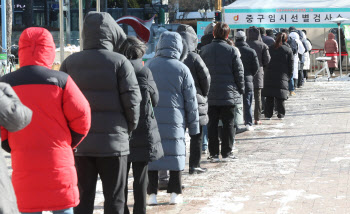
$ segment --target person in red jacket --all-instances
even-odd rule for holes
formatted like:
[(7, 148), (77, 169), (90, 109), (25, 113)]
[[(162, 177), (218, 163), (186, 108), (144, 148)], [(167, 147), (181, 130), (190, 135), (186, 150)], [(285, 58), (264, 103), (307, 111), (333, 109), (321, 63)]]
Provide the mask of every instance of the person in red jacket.
[(19, 59), (21, 68), (14, 72), (1, 77), (0, 81), (11, 85), (24, 105), (33, 111), (32, 121), (26, 128), (16, 132), (9, 132), (1, 126), (2, 145), (11, 153), (13, 171), (12, 181), (17, 199), (19, 211), (23, 213), (40, 213), (44, 211), (51, 211), (55, 214), (73, 214), (73, 208), (79, 204), (79, 193), (77, 183), (77, 173), (74, 164), (73, 150), (83, 139), (89, 131), (91, 122), (91, 115), (89, 103), (70, 76), (63, 72), (51, 70), (55, 55), (55, 46), (52, 35), (45, 28), (32, 27), (24, 30), (20, 37), (19, 44)]

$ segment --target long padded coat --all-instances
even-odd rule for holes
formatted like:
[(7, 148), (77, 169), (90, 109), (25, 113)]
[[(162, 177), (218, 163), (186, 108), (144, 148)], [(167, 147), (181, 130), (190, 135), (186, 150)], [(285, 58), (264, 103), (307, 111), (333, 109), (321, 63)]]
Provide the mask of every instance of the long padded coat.
[(209, 119), (207, 114), (208, 110), (208, 100), (207, 96), (209, 92), (210, 84), (210, 76), (209, 71), (199, 54), (195, 53), (198, 43), (198, 39), (196, 34), (193, 28), (188, 25), (183, 24), (178, 27), (177, 32), (181, 35), (183, 40), (185, 41), (188, 46), (188, 54), (184, 62), (184, 63), (190, 70), (195, 83), (197, 94), (197, 98), (199, 114), (199, 119), (200, 125), (206, 125)]
[(261, 41), (260, 30), (255, 27), (250, 27), (248, 30), (247, 43), (250, 47), (250, 48), (254, 49), (258, 57), (259, 61), (259, 69), (258, 73), (254, 76), (254, 88), (259, 89), (263, 88), (264, 72), (264, 67), (267, 66), (271, 59), (268, 49), (269, 49), (267, 45)]
[(140, 106), (140, 115), (139, 122), (137, 128), (133, 132), (130, 139), (130, 153), (128, 157), (128, 162), (147, 162), (154, 161), (160, 159), (164, 155), (157, 123), (153, 110), (154, 107), (157, 106), (159, 99), (159, 95), (158, 90), (153, 78), (151, 71), (146, 67), (142, 66), (142, 59), (137, 59), (135, 60), (130, 60), (135, 70), (136, 75), (140, 88), (142, 99)]
[(209, 70), (211, 77), (211, 84), (208, 97), (209, 101), (209, 106), (231, 106), (242, 103), (241, 93), (242, 95), (245, 90), (245, 86), (243, 65), (237, 51), (224, 40), (218, 39), (214, 39), (211, 43), (203, 47), (202, 47), (200, 55), (207, 66)]
[(8, 142), (11, 155), (13, 171), (12, 180), (18, 203), (19, 212), (37, 212), (47, 210), (59, 210), (77, 206), (79, 202), (79, 193), (77, 183), (77, 175), (74, 163), (73, 148), (77, 146), (86, 135), (90, 127), (91, 115), (89, 103), (70, 76), (62, 72), (50, 70), (55, 57), (55, 46), (52, 35), (45, 28), (27, 28), (20, 36), (19, 45), (19, 59), (21, 68), (14, 72), (3, 76), (0, 81), (9, 83), (13, 88), (22, 102), (33, 111), (32, 121), (26, 128), (17, 132), (10, 132), (3, 128), (1, 134), (3, 143)]
[(254, 77), (257, 73), (259, 70), (259, 63), (257, 55), (254, 49), (250, 48), (248, 44), (242, 39), (236, 39), (236, 43), (235, 44), (237, 48), (238, 48), (241, 55), (241, 59), (244, 67), (245, 90), (245, 92), (250, 92), (254, 90), (254, 86), (253, 81)]
[[(13, 89), (8, 84), (4, 83), (0, 83), (0, 126), (11, 132), (15, 132), (20, 130), (27, 126), (30, 122), (32, 117), (32, 111), (22, 104)], [(18, 214), (19, 212), (17, 207), (16, 198), (10, 178), (8, 174), (8, 170), (3, 153), (0, 148), (0, 209), (0, 213), (5, 214)]]
[(274, 97), (285, 100), (288, 98), (289, 90), (289, 86), (288, 82), (291, 78), (293, 74), (294, 58), (292, 51), (286, 44), (284, 44), (276, 50), (272, 45), (269, 50), (271, 56), (271, 60), (265, 70), (264, 81), (264, 87), (262, 90), (262, 96), (269, 97)]
[(159, 91), (159, 101), (157, 107), (154, 108), (155, 115), (157, 120), (162, 142), (164, 153), (164, 157), (149, 164), (149, 170), (168, 170), (179, 171), (184, 170), (185, 164), (186, 147), (185, 142), (185, 130), (187, 126), (190, 135), (194, 135), (199, 133), (199, 119), (198, 108), (195, 85), (190, 71), (186, 65), (179, 61), (183, 48), (181, 36), (177, 33), (173, 32), (163, 32), (158, 43), (155, 57), (147, 62), (146, 65), (151, 71)]
[(91, 128), (83, 143), (78, 147), (75, 156), (107, 157), (129, 155), (129, 134), (136, 128), (140, 114), (139, 114), (141, 98), (140, 90), (132, 64), (122, 55), (113, 51), (118, 51), (122, 43), (126, 38), (125, 33), (108, 13), (89, 12), (84, 19), (84, 25), (82, 34), (83, 40), (83, 51), (74, 54), (65, 59), (60, 69), (72, 76), (72, 77), (88, 100), (91, 106), (92, 115)]
[[(328, 35), (328, 39), (325, 43), (325, 44), (324, 48), (326, 53), (331, 53), (333, 54), (338, 53), (338, 46), (337, 42), (333, 33), (329, 33)], [(337, 60), (337, 56), (332, 56), (331, 60), (327, 61), (329, 69), (330, 68), (337, 68), (338, 66)]]

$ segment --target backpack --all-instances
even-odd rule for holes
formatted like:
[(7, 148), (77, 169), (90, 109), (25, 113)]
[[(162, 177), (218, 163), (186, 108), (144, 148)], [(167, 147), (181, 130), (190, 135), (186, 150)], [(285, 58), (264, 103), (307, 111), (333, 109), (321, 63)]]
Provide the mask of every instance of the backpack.
[(288, 37), (288, 41), (287, 42), (290, 46), (292, 50), (293, 54), (294, 55), (298, 53), (298, 45), (294, 38)]

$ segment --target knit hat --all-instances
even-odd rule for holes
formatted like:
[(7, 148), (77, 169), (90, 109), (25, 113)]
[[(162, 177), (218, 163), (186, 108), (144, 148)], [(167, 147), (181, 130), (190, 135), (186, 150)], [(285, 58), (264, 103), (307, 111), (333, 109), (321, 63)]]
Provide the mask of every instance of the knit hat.
[(244, 31), (238, 31), (235, 36), (236, 39), (243, 39), (245, 42), (246, 38), (246, 35)]

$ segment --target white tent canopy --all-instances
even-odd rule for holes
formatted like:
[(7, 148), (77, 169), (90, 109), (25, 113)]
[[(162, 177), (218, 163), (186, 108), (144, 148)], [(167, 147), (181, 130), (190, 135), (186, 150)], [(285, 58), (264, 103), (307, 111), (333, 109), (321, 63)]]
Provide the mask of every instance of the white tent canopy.
[(237, 0), (237, 1), (225, 7), (224, 8), (224, 21), (229, 24), (231, 28), (247, 28), (250, 26), (277, 28), (284, 28), (292, 25), (297, 27), (310, 28), (325, 28), (336, 27), (336, 24), (329, 21), (338, 17), (346, 18), (350, 18), (350, 0), (270, 0)]

